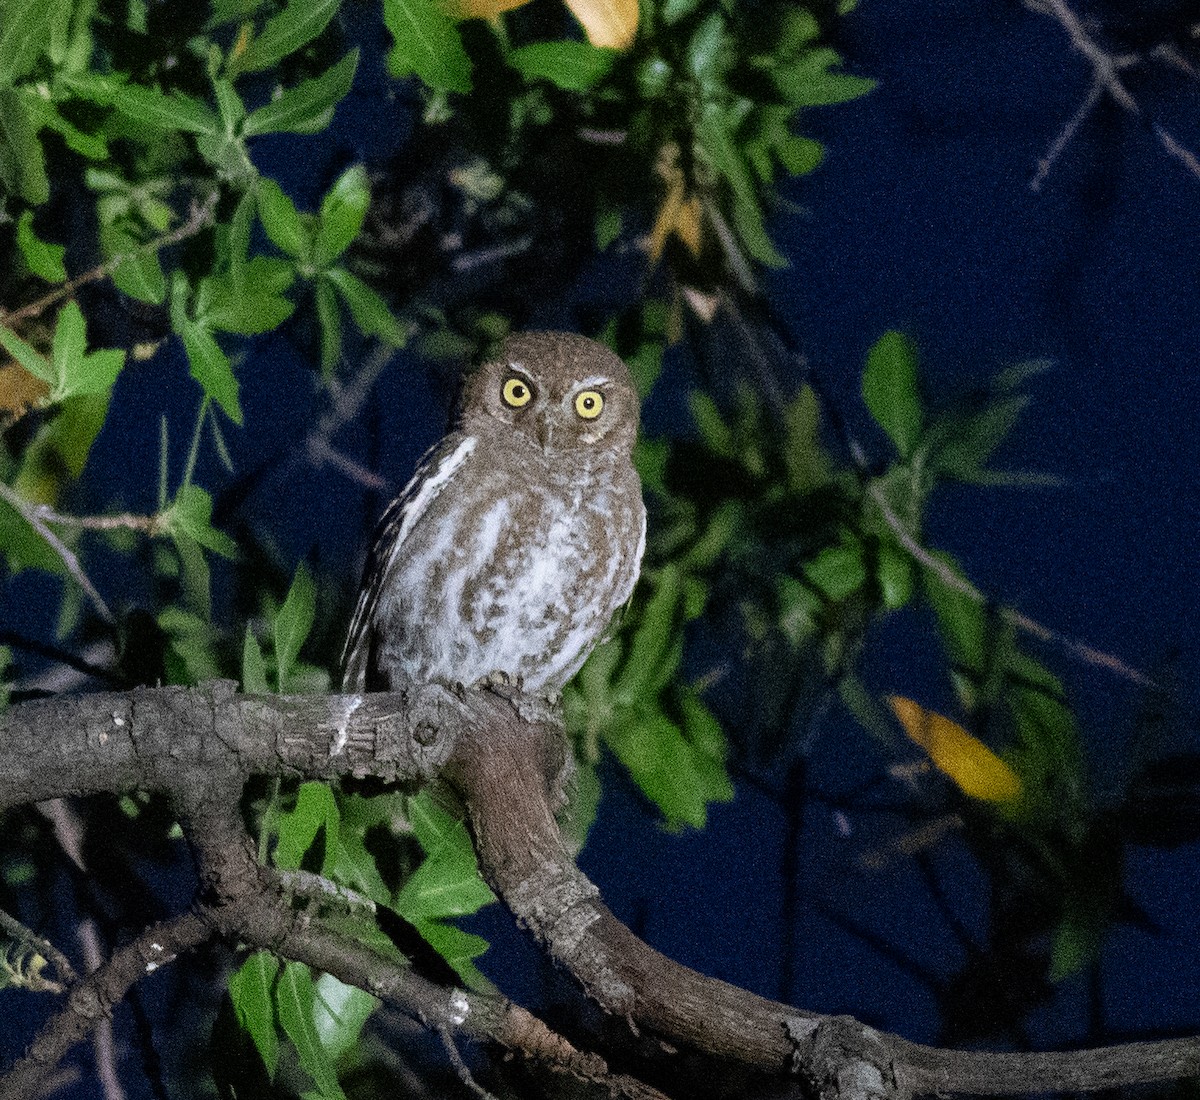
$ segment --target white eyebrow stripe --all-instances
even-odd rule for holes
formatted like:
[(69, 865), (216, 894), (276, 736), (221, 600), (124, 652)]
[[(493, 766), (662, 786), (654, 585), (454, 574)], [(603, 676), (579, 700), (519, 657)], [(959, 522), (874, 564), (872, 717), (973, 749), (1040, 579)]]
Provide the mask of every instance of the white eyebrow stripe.
[(578, 384), (572, 392), (577, 392), (582, 389), (593, 388), (611, 383), (613, 379), (609, 376), (602, 376), (599, 375), (587, 377)]

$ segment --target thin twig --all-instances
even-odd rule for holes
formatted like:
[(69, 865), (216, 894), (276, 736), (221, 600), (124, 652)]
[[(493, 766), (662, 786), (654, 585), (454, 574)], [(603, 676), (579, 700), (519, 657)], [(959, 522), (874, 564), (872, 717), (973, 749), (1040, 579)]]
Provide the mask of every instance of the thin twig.
[(1099, 101), (1104, 91), (1104, 84), (1096, 78), (1092, 83), (1087, 95), (1076, 111), (1060, 131), (1046, 154), (1039, 162), (1037, 172), (1030, 183), (1031, 190), (1038, 192), (1062, 154), (1073, 139), (1082, 123)]
[(87, 530), (106, 530), (127, 529), (142, 532), (152, 536), (161, 533), (162, 529), (161, 517), (156, 515), (142, 515), (126, 513), (112, 515), (78, 516), (63, 514), (56, 511), (47, 504), (34, 504), (33, 509), (35, 514), (47, 523)]
[(1200, 159), (1189, 150), (1178, 142), (1168, 131), (1155, 121), (1153, 129), (1160, 142), (1169, 154), (1182, 162), (1194, 176), (1200, 179)]
[(450, 1061), (464, 1085), (482, 1100), (498, 1100), (495, 1096), (477, 1082), (462, 1057), (448, 1027), (440, 1027), (438, 1032)]
[[(1038, 172), (1031, 184), (1034, 191), (1038, 190), (1050, 168), (1074, 135), (1083, 118), (1094, 107), (1100, 89), (1107, 91), (1122, 108), (1134, 116), (1142, 117), (1142, 112), (1136, 100), (1121, 81), (1119, 74), (1122, 69), (1141, 64), (1146, 58), (1141, 54), (1113, 54), (1102, 47), (1090, 36), (1075, 13), (1064, 0), (1025, 0), (1026, 6), (1056, 19), (1067, 33), (1073, 47), (1087, 59), (1093, 69), (1094, 83), (1085, 101), (1057, 137), (1046, 157), (1040, 163)], [(1163, 125), (1151, 120), (1151, 128), (1164, 149), (1183, 164), (1196, 178), (1200, 179), (1200, 159), (1183, 145)], [(1171, 63), (1183, 62), (1186, 71), (1196, 77), (1196, 72), (1177, 51), (1160, 45), (1151, 52)]]
[(1135, 115), (1140, 113), (1137, 102), (1120, 81), (1118, 73), (1120, 68), (1127, 67), (1140, 59), (1135, 55), (1112, 55), (1091, 38), (1074, 12), (1064, 0), (1026, 0), (1026, 5), (1032, 9), (1052, 16), (1057, 19), (1069, 36), (1072, 46), (1088, 60), (1092, 67), (1096, 78), (1124, 109)]
[[(1005, 622), (1043, 641), (1058, 645), (1087, 663), (1103, 668), (1140, 686), (1153, 688), (1157, 686), (1149, 677), (1120, 659), (1047, 627), (1013, 609), (1001, 606), (997, 614)], [(985, 606), (991, 603), (982, 591), (924, 548), (911, 534), (887, 501), (881, 483), (873, 481), (868, 484), (867, 492), (879, 508), (883, 518), (898, 540), (915, 560), (935, 575), (948, 587)]]
[(63, 562), (69, 572), (92, 602), (101, 618), (110, 625), (115, 625), (115, 617), (84, 571), (75, 553), (64, 544), (38, 513), (38, 506), (27, 500), (8, 486), (0, 482), (0, 496), (23, 517), (55, 552)]
[(360, 909), (372, 914), (376, 913), (376, 904), (372, 899), (361, 893), (316, 873), (299, 869), (278, 871), (278, 878), (284, 889), (294, 894), (323, 902), (335, 902), (347, 909)]
[(306, 441), (306, 450), (314, 466), (319, 469), (327, 464), (343, 473), (348, 479), (374, 491), (380, 491), (387, 487), (387, 481), (364, 466), (335, 448), (323, 437), (313, 433)]
[(191, 237), (212, 224), (218, 194), (214, 191), (201, 202), (193, 202), (188, 218), (174, 230), (152, 239), (132, 250), (115, 256), (84, 273), (56, 287), (35, 301), (13, 310), (0, 310), (0, 324), (11, 326), (13, 322), (38, 315), (50, 306), (73, 295), (80, 287), (107, 277), (125, 260), (172, 245)]
[(331, 400), (305, 441), (305, 448), (310, 462), (318, 469), (328, 463), (352, 480), (372, 490), (380, 490), (386, 487), (387, 481), (333, 447), (331, 441), (340, 429), (357, 415), (367, 400), (377, 379), (394, 355), (394, 348), (380, 347), (364, 361), (355, 374), (344, 384), (332, 377), (326, 386)]

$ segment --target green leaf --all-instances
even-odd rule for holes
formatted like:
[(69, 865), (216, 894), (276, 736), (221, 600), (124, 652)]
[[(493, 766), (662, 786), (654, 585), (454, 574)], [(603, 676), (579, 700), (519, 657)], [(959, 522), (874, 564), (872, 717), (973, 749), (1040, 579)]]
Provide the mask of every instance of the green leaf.
[(805, 175), (815, 170), (824, 160), (825, 150), (820, 142), (797, 135), (788, 135), (785, 139), (777, 144), (774, 148), (775, 155), (786, 170), (793, 176)]
[(237, 550), (236, 543), (228, 536), (212, 527), (211, 523), (212, 509), (212, 498), (206, 491), (198, 486), (189, 484), (181, 487), (171, 506), (163, 516), (164, 525), (172, 534), (181, 533), (202, 546), (226, 558), (235, 557)]
[(823, 549), (816, 558), (806, 564), (804, 568), (805, 577), (824, 595), (834, 602), (844, 599), (861, 588), (868, 577), (860, 546), (840, 545)]
[(66, 280), (67, 274), (64, 264), (65, 246), (46, 242), (37, 237), (33, 229), (33, 211), (25, 210), (20, 215), (17, 225), (17, 243), (31, 272), (38, 277), (50, 282), (61, 282)]
[(53, 344), (53, 368), (55, 377), (49, 399), (56, 403), (76, 395), (104, 392), (111, 388), (125, 360), (124, 350), (109, 349), (86, 355), (86, 326), (81, 310), (76, 302), (70, 301), (59, 310)]
[(11, 85), (29, 73), (48, 48), (53, 27), (70, 21), (70, 0), (8, 0), (0, 9), (0, 84)]
[(882, 336), (869, 351), (862, 383), (863, 398), (873, 417), (892, 440), (901, 456), (906, 459), (911, 456), (922, 431), (923, 414), (917, 379), (917, 364), (915, 347), (909, 338), (897, 331), (889, 331)]
[(477, 989), (487, 988), (489, 983), (482, 973), (472, 964), (472, 960), (483, 954), (489, 945), (486, 939), (443, 922), (422, 920), (413, 923), (422, 936), (455, 971), (467, 986)]
[(44, 356), (5, 326), (0, 325), (0, 343), (21, 365), (25, 370), (48, 385), (53, 386), (56, 381), (55, 369), (51, 361)]
[(704, 445), (715, 455), (724, 458), (735, 458), (738, 453), (732, 431), (722, 416), (713, 398), (704, 391), (698, 390), (689, 394), (689, 407)]
[(702, 152), (712, 168), (724, 178), (732, 191), (734, 223), (743, 242), (753, 257), (766, 265), (776, 267), (784, 266), (786, 261), (774, 248), (766, 234), (759, 203), (752, 178), (730, 131), (730, 121), (718, 104), (709, 104), (697, 120), (696, 133)]
[(95, 160), (103, 160), (109, 157), (108, 145), (104, 134), (91, 134), (79, 129), (74, 123), (59, 113), (58, 105), (52, 101), (42, 99), (38, 96), (28, 96), (26, 102), (31, 114), (35, 130), (42, 127), (49, 128), (60, 135), (69, 148), (83, 156)]
[(228, 980), (228, 989), (236, 1015), (241, 1026), (250, 1036), (261, 1057), (270, 1080), (274, 1081), (278, 1064), (279, 1046), (272, 986), (279, 972), (279, 960), (269, 952), (259, 951), (248, 957), (242, 965)]
[(245, 51), (231, 59), (231, 67), (238, 72), (259, 72), (270, 68), (314, 39), (324, 30), (340, 7), (342, 0), (290, 0), (284, 10), (270, 18)]
[(315, 133), (325, 128), (332, 119), (334, 107), (351, 89), (360, 51), (356, 48), (318, 77), (302, 82), (250, 114), (243, 125), (243, 134), (247, 137), (276, 132)]
[(395, 41), (388, 57), (389, 70), (393, 76), (401, 77), (414, 72), (430, 87), (439, 91), (466, 93), (471, 90), (471, 62), (464, 48), (458, 30), (435, 0), (384, 0), (383, 11), (385, 25)]
[(295, 809), (277, 814), (278, 839), (273, 854), (273, 861), (279, 869), (292, 870), (299, 868), (321, 829), (325, 834), (325, 849), (320, 874), (328, 874), (332, 860), (333, 840), (339, 831), (340, 817), (336, 801), (328, 784), (311, 781), (302, 784), (298, 790)]
[[(606, 731), (606, 742), (642, 790), (660, 809), (670, 825), (686, 824), (702, 829), (706, 821), (707, 806), (713, 793), (706, 779), (705, 769), (698, 767), (699, 757), (678, 726), (661, 712), (650, 712), (639, 720), (625, 720)], [(728, 800), (732, 793), (727, 777), (718, 792), (723, 800)]]
[(240, 425), (244, 421), (238, 395), (239, 387), (228, 356), (222, 351), (208, 327), (186, 318), (175, 328), (185, 347), (192, 377), (201, 385), (206, 395), (214, 399), (233, 423)]
[(285, 691), (298, 654), (312, 627), (315, 615), (316, 587), (312, 575), (302, 562), (297, 568), (293, 582), (273, 624), (278, 691)]
[(589, 90), (610, 72), (618, 51), (593, 46), (586, 42), (571, 40), (533, 43), (514, 50), (508, 55), (508, 62), (528, 80), (544, 79), (565, 90), (581, 92)]
[(358, 235), (370, 203), (370, 190), (365, 169), (359, 164), (346, 170), (335, 183), (322, 202), (314, 246), (315, 261), (318, 267), (324, 268), (343, 253)]
[(911, 598), (913, 587), (913, 563), (909, 555), (901, 550), (886, 543), (879, 548), (878, 572), (877, 577), (884, 604), (888, 609), (895, 610), (906, 605)]
[(612, 206), (598, 212), (596, 217), (595, 236), (596, 246), (599, 251), (604, 251), (620, 236), (622, 229), (622, 215), (619, 208)]
[(217, 101), (219, 113), (227, 136), (236, 135), (238, 126), (246, 116), (245, 106), (230, 80), (226, 79), (214, 79), (213, 84), (214, 95)]
[(310, 234), (295, 206), (276, 181), (268, 177), (261, 177), (258, 182), (257, 193), (259, 216), (269, 239), (283, 251), (299, 260), (306, 262), (311, 258), (313, 245)]
[[(968, 669), (979, 670), (985, 666), (985, 650), (988, 632), (988, 613), (980, 600), (948, 584), (934, 571), (925, 568), (922, 572), (924, 592), (937, 617), (951, 663)], [(949, 573), (965, 582), (962, 573), (953, 558), (944, 553), (933, 552), (932, 556), (943, 564)]]
[(426, 791), (408, 799), (408, 816), (414, 832), (426, 853), (426, 858), (400, 890), (395, 903), (395, 909), (413, 923), (472, 913), (493, 900), (493, 895), (480, 876), (473, 845), (464, 824), (436, 805)]
[(792, 107), (809, 107), (835, 104), (855, 99), (873, 90), (876, 85), (875, 80), (827, 71), (829, 67), (840, 60), (835, 51), (824, 48), (812, 50), (799, 61), (774, 67), (773, 74), (776, 86), (783, 97)]
[(689, 68), (702, 84), (711, 84), (727, 64), (728, 43), (725, 18), (721, 11), (713, 11), (701, 22), (692, 36), (687, 49)]
[(316, 983), (314, 1011), (314, 1023), (323, 1047), (335, 1063), (356, 1045), (366, 1020), (379, 1003), (377, 999), (365, 991), (343, 983), (330, 974), (322, 974)]
[(390, 347), (401, 347), (406, 343), (408, 334), (405, 328), (394, 316), (384, 301), (377, 293), (346, 269), (338, 267), (330, 269), (323, 274), (340, 292), (356, 324), (365, 336), (375, 336)]
[[(168, 682), (180, 684), (196, 684), (220, 675), (220, 668), (215, 657), (216, 643), (215, 635), (208, 613), (203, 617), (178, 607), (168, 607), (158, 617), (158, 624), (170, 638), (170, 646), (166, 655)], [(176, 540), (182, 554), (192, 553), (203, 563), (203, 557), (195, 543), (184, 536)]]
[(653, 593), (642, 612), (629, 646), (629, 652), (619, 676), (613, 686), (613, 698), (618, 706), (628, 706), (655, 695), (678, 666), (682, 645), (681, 618), (684, 590), (681, 571), (676, 564), (670, 563), (662, 568), (654, 580)]
[(670, 25), (677, 23), (692, 13), (699, 6), (699, 0), (665, 0), (661, 10), (661, 17), (665, 24)]
[(48, 201), (50, 190), (43, 151), (28, 105), (30, 99), (23, 91), (0, 83), (0, 188), (12, 195), (18, 196), (32, 205), (40, 205)]
[(207, 329), (232, 332), (244, 335), (255, 335), (273, 330), (294, 311), (294, 303), (281, 295), (280, 290), (290, 286), (294, 278), (294, 270), (290, 264), (270, 257), (255, 256), (238, 273), (210, 276), (200, 281), (196, 301), (196, 322)]
[(776, 56), (789, 56), (794, 55), (819, 35), (820, 27), (816, 17), (808, 10), (801, 8), (788, 8), (780, 13), (781, 25), (777, 33)]
[(344, 1094), (338, 1083), (336, 1069), (329, 1053), (323, 1045), (314, 1020), (314, 985), (311, 972), (303, 963), (287, 962), (276, 987), (276, 1001), (280, 1023), (296, 1050), (302, 1067), (315, 1083), (324, 1098), (344, 1099)]
[(980, 481), (987, 476), (986, 464), (994, 451), (1014, 427), (1028, 401), (1026, 396), (1015, 396), (995, 401), (976, 413), (950, 422), (946, 427), (943, 440), (932, 450), (931, 469), (966, 482)]
[(187, 132), (215, 137), (223, 134), (224, 128), (218, 116), (201, 101), (178, 92), (165, 94), (155, 89), (134, 85), (122, 85), (115, 89), (113, 104), (116, 109), (140, 125), (163, 130)]
[(166, 279), (156, 252), (147, 248), (125, 256), (119, 261), (113, 273), (114, 284), (125, 294), (138, 300), (159, 306), (165, 301), (167, 290)]
[(1054, 932), (1052, 941), (1050, 965), (1048, 976), (1049, 980), (1056, 983), (1082, 970), (1094, 960), (1103, 942), (1103, 923), (1093, 914), (1070, 911)]
[(242, 690), (250, 694), (266, 694), (270, 691), (267, 680), (266, 665), (261, 648), (248, 623), (244, 637), (242, 660)]

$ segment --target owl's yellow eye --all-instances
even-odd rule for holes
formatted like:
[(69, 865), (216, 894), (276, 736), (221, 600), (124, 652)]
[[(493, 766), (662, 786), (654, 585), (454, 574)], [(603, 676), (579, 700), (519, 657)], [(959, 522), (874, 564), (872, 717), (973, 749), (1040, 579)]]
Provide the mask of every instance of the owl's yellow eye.
[(512, 408), (520, 408), (529, 403), (533, 395), (530, 385), (519, 377), (509, 377), (504, 383), (502, 389), (502, 396), (505, 403)]
[(593, 390), (583, 390), (575, 398), (574, 405), (576, 413), (583, 419), (594, 419), (599, 416), (603, 408), (604, 400), (600, 392)]

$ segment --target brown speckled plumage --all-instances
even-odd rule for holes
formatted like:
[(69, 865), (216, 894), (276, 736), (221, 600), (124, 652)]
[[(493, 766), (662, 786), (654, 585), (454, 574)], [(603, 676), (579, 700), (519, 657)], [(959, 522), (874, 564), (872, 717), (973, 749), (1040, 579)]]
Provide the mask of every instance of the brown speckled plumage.
[(562, 333), (526, 333), (509, 338), (497, 359), (482, 366), (468, 382), (457, 427), (429, 452), (407, 486), (383, 514), (369, 558), (344, 657), (344, 691), (383, 690), (407, 678), (471, 684), (495, 672), (505, 672), (531, 690), (557, 690), (573, 676), (633, 590), (644, 545), (645, 513), (631, 452), (638, 425), (638, 400), (626, 366), (609, 349), (583, 337)]

